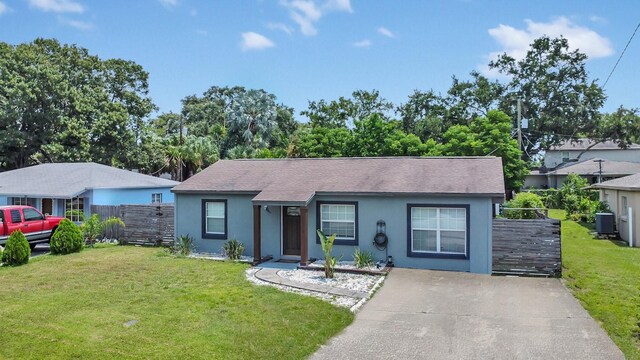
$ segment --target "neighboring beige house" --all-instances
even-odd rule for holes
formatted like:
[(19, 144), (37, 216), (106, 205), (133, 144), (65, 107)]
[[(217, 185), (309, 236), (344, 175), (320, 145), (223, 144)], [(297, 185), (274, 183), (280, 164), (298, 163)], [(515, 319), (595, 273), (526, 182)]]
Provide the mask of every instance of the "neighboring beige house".
[(637, 225), (640, 220), (640, 173), (604, 182), (591, 186), (600, 190), (600, 200), (608, 203), (615, 215), (617, 228), (622, 239), (632, 244), (636, 247), (640, 247), (640, 227)]
[[(612, 141), (608, 141), (596, 144), (591, 140), (587, 139), (580, 139), (575, 142), (568, 142), (550, 149), (545, 152), (544, 165), (547, 169), (553, 169), (564, 163), (588, 160), (598, 158), (616, 161), (635, 162), (640, 162), (640, 144), (632, 144), (625, 149), (620, 148), (617, 144)], [(593, 146), (588, 150), (589, 146)]]
[[(525, 180), (524, 188), (560, 188), (563, 184), (569, 174), (573, 173), (579, 175), (587, 180), (589, 184), (594, 184), (601, 182), (623, 177), (633, 174), (640, 173), (640, 162), (616, 161), (607, 159), (593, 158), (570, 164), (568, 164), (553, 171), (543, 172), (540, 170), (532, 170)], [(640, 158), (635, 160), (640, 161)]]

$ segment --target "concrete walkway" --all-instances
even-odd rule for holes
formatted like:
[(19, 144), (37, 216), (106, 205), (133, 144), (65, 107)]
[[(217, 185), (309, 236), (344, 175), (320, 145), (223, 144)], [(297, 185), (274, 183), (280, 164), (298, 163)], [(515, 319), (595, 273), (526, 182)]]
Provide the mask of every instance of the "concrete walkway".
[(357, 315), (353, 323), (310, 358), (315, 359), (580, 359), (624, 359), (623, 355), (599, 325), (589, 315), (558, 279), (519, 278), (395, 268), (387, 277), (385, 284)]
[(275, 284), (294, 288), (337, 296), (344, 296), (361, 299), (368, 297), (370, 295), (365, 292), (357, 291), (326, 285), (306, 283), (292, 281), (286, 278), (281, 277), (278, 273), (281, 269), (267, 268), (261, 268), (253, 275), (258, 279), (267, 282)]

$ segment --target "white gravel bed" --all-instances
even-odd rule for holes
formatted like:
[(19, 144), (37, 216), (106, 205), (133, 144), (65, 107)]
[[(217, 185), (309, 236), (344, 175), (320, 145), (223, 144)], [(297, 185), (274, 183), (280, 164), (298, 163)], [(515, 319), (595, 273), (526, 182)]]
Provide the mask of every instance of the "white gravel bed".
[[(384, 266), (377, 268), (375, 265), (361, 268), (357, 268), (352, 261), (341, 261), (336, 264), (335, 269), (356, 270), (364, 270), (374, 272), (380, 272), (383, 270)], [(308, 265), (310, 266), (324, 268), (325, 266), (325, 259), (320, 259)]]
[(362, 299), (345, 296), (340, 296), (299, 289), (267, 282), (257, 279), (254, 275), (260, 268), (251, 268), (246, 270), (246, 275), (249, 281), (257, 285), (265, 285), (274, 287), (284, 291), (318, 298), (331, 303), (337, 306), (349, 308), (352, 312), (356, 312), (373, 294), (382, 284), (385, 278), (384, 276), (360, 274), (334, 273), (334, 279), (326, 279), (323, 272), (311, 270), (282, 270), (278, 271), (278, 275), (300, 283), (312, 283), (332, 286), (370, 293), (368, 297)]
[[(220, 261), (225, 261), (230, 260), (226, 256), (220, 253), (191, 253), (188, 257), (192, 258), (203, 259), (213, 260)], [(253, 262), (253, 257), (247, 256), (242, 255), (238, 261), (241, 262), (245, 262), (249, 263)]]
[(334, 272), (334, 278), (330, 279), (325, 278), (324, 271), (308, 270), (280, 270), (277, 275), (295, 282), (304, 283), (325, 285), (357, 291), (368, 292), (378, 280), (380, 276), (364, 274), (357, 274)]
[(331, 304), (342, 307), (353, 308), (359, 304), (359, 299), (343, 296), (336, 296), (312, 291), (308, 291), (296, 288), (274, 284), (257, 279), (254, 275), (260, 268), (251, 268), (246, 270), (246, 273), (248, 280), (257, 285), (264, 286), (271, 286), (286, 292), (295, 293), (307, 296), (312, 296), (331, 303)]

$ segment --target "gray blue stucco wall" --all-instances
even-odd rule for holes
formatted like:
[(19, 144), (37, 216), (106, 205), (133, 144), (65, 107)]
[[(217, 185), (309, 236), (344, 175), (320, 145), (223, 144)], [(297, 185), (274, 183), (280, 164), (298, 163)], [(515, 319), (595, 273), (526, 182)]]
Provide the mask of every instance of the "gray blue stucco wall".
[[(324, 257), (320, 247), (316, 240), (316, 201), (354, 201), (358, 203), (358, 246), (361, 250), (372, 252), (376, 260), (385, 258), (387, 254), (392, 256), (397, 266), (405, 267), (485, 273), (491, 273), (492, 239), (492, 203), (490, 198), (466, 197), (395, 197), (351, 196), (347, 197), (327, 196), (317, 196), (309, 205), (309, 257), (318, 258)], [(469, 205), (469, 259), (420, 258), (409, 257), (407, 253), (407, 208), (407, 204), (446, 205)], [(227, 200), (227, 239), (237, 239), (245, 243), (245, 255), (253, 255), (253, 206), (251, 199), (256, 195), (205, 195), (177, 194), (175, 199), (176, 207), (176, 236), (188, 234), (194, 237), (196, 249), (203, 252), (219, 252), (225, 240), (202, 239), (202, 199)], [(263, 255), (273, 255), (275, 259), (281, 257), (281, 207), (277, 205), (267, 205), (268, 210), (263, 206), (261, 210), (261, 228), (262, 244), (261, 251)], [(373, 245), (373, 238), (376, 233), (376, 224), (378, 220), (384, 220), (389, 241), (387, 252), (377, 250)], [(333, 255), (344, 260), (351, 260), (355, 246), (335, 245)]]
[(151, 204), (152, 200), (152, 194), (157, 193), (162, 193), (162, 203), (174, 203), (174, 194), (170, 191), (171, 187), (166, 187), (164, 188), (147, 188), (125, 189), (93, 189), (92, 202), (97, 205), (110, 205), (133, 204)]

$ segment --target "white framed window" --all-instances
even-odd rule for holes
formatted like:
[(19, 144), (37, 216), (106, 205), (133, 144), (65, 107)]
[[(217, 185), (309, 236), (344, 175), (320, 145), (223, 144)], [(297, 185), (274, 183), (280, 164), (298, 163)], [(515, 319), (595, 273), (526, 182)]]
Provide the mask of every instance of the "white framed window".
[(325, 203), (319, 202), (319, 218), (320, 228), (323, 233), (327, 235), (336, 234), (336, 244), (343, 242), (356, 242), (357, 228), (357, 205), (354, 203)]
[(628, 216), (628, 203), (627, 196), (621, 196), (621, 205), (622, 209), (621, 210), (622, 216)]
[(569, 160), (570, 160), (570, 156), (568, 151), (562, 151), (561, 153), (562, 161), (565, 162)]
[(36, 199), (34, 198), (20, 197), (13, 197), (11, 201), (12, 206), (13, 205), (20, 206), (29, 206), (36, 207)]
[(467, 215), (468, 209), (463, 207), (459, 208), (453, 207), (410, 206), (410, 250), (411, 254), (459, 255), (466, 256), (467, 252)]
[(162, 193), (152, 193), (151, 196), (151, 203), (154, 204), (161, 204), (162, 202)]
[(65, 200), (65, 217), (74, 222), (82, 222), (84, 219), (84, 198), (80, 197), (74, 198)]
[(222, 239), (226, 238), (227, 217), (227, 204), (226, 200), (203, 200), (203, 238)]

